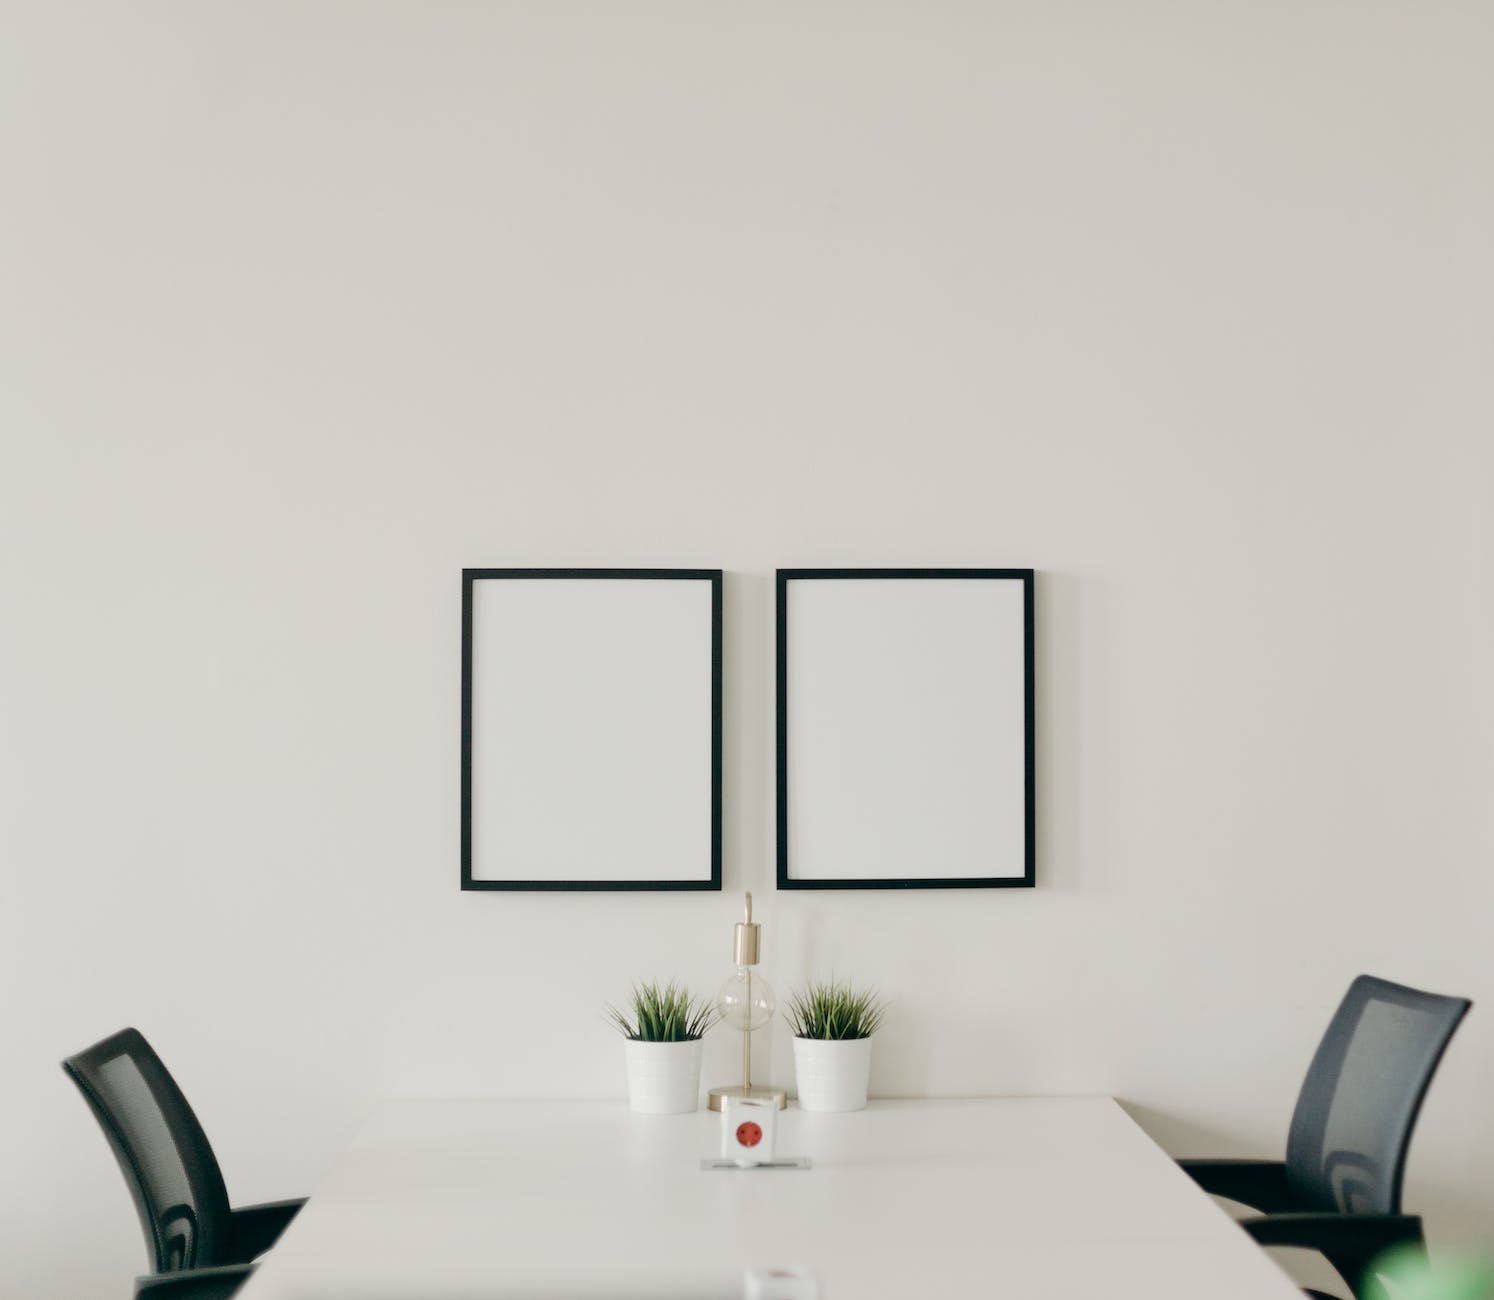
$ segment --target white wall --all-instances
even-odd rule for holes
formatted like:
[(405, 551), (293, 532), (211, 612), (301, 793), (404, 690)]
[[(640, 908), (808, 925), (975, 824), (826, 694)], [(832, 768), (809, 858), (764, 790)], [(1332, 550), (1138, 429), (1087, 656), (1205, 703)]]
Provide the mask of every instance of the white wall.
[[(379, 1094), (620, 1094), (621, 1053), (598, 1012), (635, 975), (725, 976), (740, 889), (755, 888), (778, 986), (830, 969), (878, 983), (897, 1000), (873, 1080), (881, 1093), (1115, 1092), (1175, 1152), (1276, 1151), (1301, 1071), (1334, 1000), (1361, 969), (1480, 999), (1430, 1098), (1407, 1189), (1444, 1240), (1494, 1234), (1494, 968), (1489, 955), (1494, 768), (1492, 450), (1493, 8), (1458, 3), (730, 4), (182, 4), (5, 4), (0, 57), (0, 865), (5, 1054), (0, 1075), (0, 1292), (9, 1297), (117, 1296), (143, 1259), (135, 1222), (103, 1141), (55, 1062), (125, 1022), (145, 1029), (181, 1076), (242, 1200), (309, 1192)], [(724, 566), (727, 570), (726, 894), (705, 896), (465, 895), (457, 891), (459, 571), (464, 564)], [(773, 895), (770, 575), (776, 565), (1033, 565), (1039, 568), (1039, 888), (1032, 893)], [(783, 1026), (760, 1054), (772, 1078), (791, 1073)], [(720, 1037), (709, 1074), (725, 1077), (735, 1048)]]

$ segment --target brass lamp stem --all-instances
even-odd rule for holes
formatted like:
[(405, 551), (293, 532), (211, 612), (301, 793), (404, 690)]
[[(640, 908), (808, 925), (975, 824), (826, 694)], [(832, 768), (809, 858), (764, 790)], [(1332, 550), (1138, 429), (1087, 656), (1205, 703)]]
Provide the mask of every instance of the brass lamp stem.
[[(752, 1030), (751, 1025), (752, 993), (752, 976), (751, 967), (746, 968), (748, 1017), (744, 1034), (743, 1066), (744, 1072), (744, 1096), (751, 1096), (751, 1046)], [(750, 894), (749, 897), (749, 917), (750, 915)]]

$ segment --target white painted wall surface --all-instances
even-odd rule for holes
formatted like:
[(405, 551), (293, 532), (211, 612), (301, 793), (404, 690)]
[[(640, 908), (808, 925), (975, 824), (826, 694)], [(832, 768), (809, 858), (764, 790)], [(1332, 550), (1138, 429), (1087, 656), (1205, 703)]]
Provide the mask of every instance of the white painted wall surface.
[[(126, 1022), (155, 1039), (201, 1113), (241, 1201), (309, 1192), (378, 1095), (621, 1095), (622, 1054), (599, 1012), (636, 975), (724, 978), (741, 888), (755, 889), (773, 981), (833, 971), (878, 983), (897, 1003), (872, 1078), (883, 1095), (1113, 1092), (1176, 1153), (1278, 1151), (1301, 1070), (1340, 991), (1362, 969), (1479, 1000), (1430, 1098), (1407, 1188), (1443, 1240), (1492, 1235), (1494, 599), (1492, 7), (1470, 4), (662, 4), (4, 4), (0, 62), (0, 960), (6, 1050), (0, 1076), (0, 1293), (7, 1297), (118, 1296), (143, 1257), (131, 1208), (103, 1141), (55, 1062)], [(726, 567), (726, 883), (721, 896), (463, 895), (457, 889), (459, 573), (463, 564)], [(1039, 886), (1034, 892), (773, 895), (771, 572), (776, 565), (1031, 565), (1038, 568)], [(765, 1076), (790, 1079), (783, 1025), (758, 1050)], [(730, 1075), (736, 1045), (709, 1043), (710, 1081)]]

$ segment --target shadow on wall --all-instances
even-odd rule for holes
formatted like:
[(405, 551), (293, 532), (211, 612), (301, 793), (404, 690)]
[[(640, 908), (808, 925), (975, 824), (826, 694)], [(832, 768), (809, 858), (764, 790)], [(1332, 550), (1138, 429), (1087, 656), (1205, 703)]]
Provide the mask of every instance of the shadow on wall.
[(1284, 1155), (1284, 1146), (1264, 1149), (1258, 1144), (1252, 1144), (1236, 1130), (1228, 1130), (1165, 1112), (1122, 1097), (1116, 1097), (1117, 1101), (1131, 1118), (1168, 1153), (1176, 1158), (1215, 1157), (1237, 1156), (1241, 1157), (1279, 1159)]
[[(1036, 887), (1040, 890), (1078, 891), (1087, 884), (1083, 836), (1087, 796), (1081, 737), (1086, 724), (1084, 682), (1080, 669), (1084, 638), (1083, 616), (1093, 616), (1094, 594), (1090, 592), (1088, 610), (1082, 603), (1081, 579), (1076, 574), (1037, 569), (1034, 587), (1036, 851)], [(1097, 734), (1089, 720), (1090, 734)]]

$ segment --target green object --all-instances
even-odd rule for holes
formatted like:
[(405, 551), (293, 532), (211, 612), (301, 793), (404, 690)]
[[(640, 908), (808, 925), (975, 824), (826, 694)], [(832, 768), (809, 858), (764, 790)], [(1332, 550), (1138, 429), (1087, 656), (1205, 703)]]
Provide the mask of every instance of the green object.
[(1365, 1283), (1366, 1300), (1494, 1300), (1494, 1268), (1488, 1260), (1444, 1255), (1440, 1253), (1435, 1266), (1429, 1259), (1425, 1250), (1418, 1246), (1403, 1246), (1386, 1253), (1375, 1262)]
[(871, 990), (864, 990), (833, 980), (812, 983), (788, 998), (785, 1014), (795, 1036), (800, 1038), (826, 1040), (868, 1039), (882, 1023), (887, 1005)]
[(634, 986), (630, 1001), (631, 1014), (610, 1004), (606, 1008), (609, 1019), (629, 1040), (650, 1042), (680, 1042), (701, 1039), (718, 1019), (713, 1004), (708, 1001), (692, 997), (678, 982), (672, 980), (668, 984), (640, 983)]

